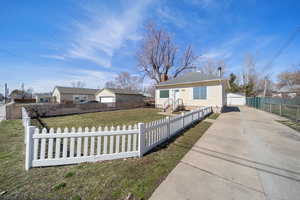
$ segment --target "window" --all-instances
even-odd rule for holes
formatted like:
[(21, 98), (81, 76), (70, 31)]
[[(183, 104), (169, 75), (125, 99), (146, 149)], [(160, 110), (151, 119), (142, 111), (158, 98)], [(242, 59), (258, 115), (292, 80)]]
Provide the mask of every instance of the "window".
[(169, 90), (160, 90), (160, 98), (169, 98)]
[(197, 87), (193, 88), (193, 99), (207, 99), (207, 87), (205, 86), (201, 86), (203, 87)]
[(86, 95), (73, 95), (73, 102), (76, 103), (82, 103), (86, 102), (88, 98), (87, 97)]

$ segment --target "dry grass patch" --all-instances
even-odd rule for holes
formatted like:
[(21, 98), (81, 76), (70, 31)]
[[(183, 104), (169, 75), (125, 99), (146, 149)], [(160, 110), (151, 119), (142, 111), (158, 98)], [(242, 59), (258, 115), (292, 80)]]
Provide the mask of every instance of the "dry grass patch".
[(299, 123), (295, 121), (287, 120), (281, 121), (283, 120), (279, 120), (277, 121), (297, 131), (300, 132), (300, 123)]
[[(135, 199), (148, 199), (155, 189), (165, 178), (194, 144), (203, 134), (211, 124), (207, 122), (202, 122), (188, 130), (183, 134), (169, 143), (161, 146), (150, 153), (141, 158), (122, 159), (118, 160), (92, 163), (84, 163), (76, 165), (63, 166), (39, 168), (33, 168), (27, 172), (24, 169), (24, 157), (23, 130), (20, 119), (10, 121), (1, 121), (0, 126), (0, 195), (3, 191), (7, 192), (0, 197), (0, 199), (93, 199), (108, 200), (123, 199), (131, 193)], [(110, 120), (102, 116), (97, 117), (103, 121), (96, 120), (95, 123), (100, 124), (104, 121), (108, 123), (117, 123), (112, 120), (122, 118), (123, 122), (131, 124), (139, 121), (144, 118), (151, 121), (161, 116), (153, 115), (150, 120), (150, 114), (152, 111), (146, 112), (142, 110), (135, 112), (128, 110), (129, 114), (112, 114)], [(76, 125), (82, 119), (81, 116), (72, 116), (77, 122), (73, 122), (71, 116), (66, 116), (63, 124), (58, 118), (52, 118), (46, 119), (47, 123), (52, 124), (56, 120), (60, 121), (61, 125)], [(93, 125), (90, 120), (85, 121), (86, 126)], [(107, 117), (108, 113), (101, 113)], [(113, 111), (118, 113), (119, 111)]]
[[(127, 124), (125, 125), (134, 124), (140, 122), (147, 122), (163, 118), (164, 116), (158, 114), (159, 110), (152, 108), (137, 108), (139, 109), (121, 110), (104, 112), (100, 112), (84, 114), (73, 115), (56, 117), (42, 118), (43, 122), (50, 128), (56, 128), (61, 127), (59, 128), (69, 127), (67, 128), (76, 127), (88, 127), (90, 128), (94, 126), (96, 127), (101, 125), (102, 126), (111, 126), (120, 125)], [(36, 126), (39, 124), (35, 122)]]
[(216, 120), (220, 115), (220, 113), (213, 113), (209, 115), (208, 118), (209, 119), (211, 119)]

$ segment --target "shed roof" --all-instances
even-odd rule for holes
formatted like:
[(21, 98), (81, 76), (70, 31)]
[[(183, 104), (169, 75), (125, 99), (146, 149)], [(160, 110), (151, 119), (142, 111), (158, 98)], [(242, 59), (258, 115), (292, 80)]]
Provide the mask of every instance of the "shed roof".
[(135, 95), (142, 95), (141, 93), (134, 91), (126, 89), (116, 88), (104, 88), (100, 90), (96, 93), (98, 94), (105, 89), (106, 89), (116, 94), (120, 94)]
[(214, 75), (206, 75), (200, 72), (189, 72), (182, 76), (178, 77), (175, 78), (164, 82), (159, 83), (157, 86), (172, 85), (188, 83), (201, 82), (215, 80), (219, 80), (223, 79), (219, 77)]
[(69, 94), (82, 94), (91, 95), (95, 95), (95, 93), (99, 90), (97, 89), (82, 88), (68, 87), (57, 86), (55, 87), (60, 93)]

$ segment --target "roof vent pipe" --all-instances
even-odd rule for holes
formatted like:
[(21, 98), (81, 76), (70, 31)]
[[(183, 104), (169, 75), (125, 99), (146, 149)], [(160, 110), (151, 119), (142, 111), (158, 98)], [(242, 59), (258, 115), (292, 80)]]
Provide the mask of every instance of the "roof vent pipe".
[(219, 78), (222, 78), (222, 67), (218, 67), (218, 74)]

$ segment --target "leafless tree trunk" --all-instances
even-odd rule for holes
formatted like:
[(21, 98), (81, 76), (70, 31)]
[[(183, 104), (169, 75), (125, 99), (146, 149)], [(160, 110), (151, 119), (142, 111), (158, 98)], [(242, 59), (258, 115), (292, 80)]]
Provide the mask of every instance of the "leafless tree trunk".
[(119, 88), (126, 89), (132, 91), (141, 91), (142, 89), (143, 80), (142, 77), (131, 75), (127, 72), (122, 72), (118, 74), (118, 76), (114, 79), (116, 80), (106, 82), (105, 87), (110, 88)]
[(248, 84), (251, 83), (255, 84), (257, 81), (256, 63), (255, 57), (251, 54), (247, 54), (245, 55), (244, 66), (244, 70), (243, 74), (244, 80), (244, 84)]
[(49, 128), (45, 122), (40, 118), (45, 117), (46, 117), (49, 112), (49, 108), (50, 109), (47, 105), (30, 105), (26, 107), (26, 109), (28, 112), (30, 116), (31, 117), (37, 120), (37, 121), (40, 125), (42, 128), (46, 128), (48, 132), (49, 130)]
[(279, 74), (278, 77), (278, 82), (277, 87), (280, 88), (287, 87), (289, 90), (294, 91), (298, 93), (300, 93), (300, 87), (299, 89), (300, 81), (300, 64), (299, 64), (297, 65), (296, 65), (294, 70), (290, 71), (285, 71)]
[(206, 60), (203, 64), (199, 69), (199, 71), (205, 75), (210, 76), (219, 76), (218, 69), (220, 66), (222, 70), (221, 73), (221, 77), (223, 77), (226, 70), (226, 65), (224, 60), (218, 60), (218, 61), (211, 59)]
[(172, 40), (170, 34), (162, 29), (157, 28), (155, 24), (151, 23), (146, 26), (146, 33), (143, 39), (143, 43), (137, 54), (138, 66), (143, 73), (151, 79), (158, 83), (163, 81), (167, 77), (176, 77), (183, 72), (189, 70), (196, 68), (193, 64), (196, 59), (191, 46), (188, 46), (181, 57), (182, 58), (178, 58), (178, 48)]

